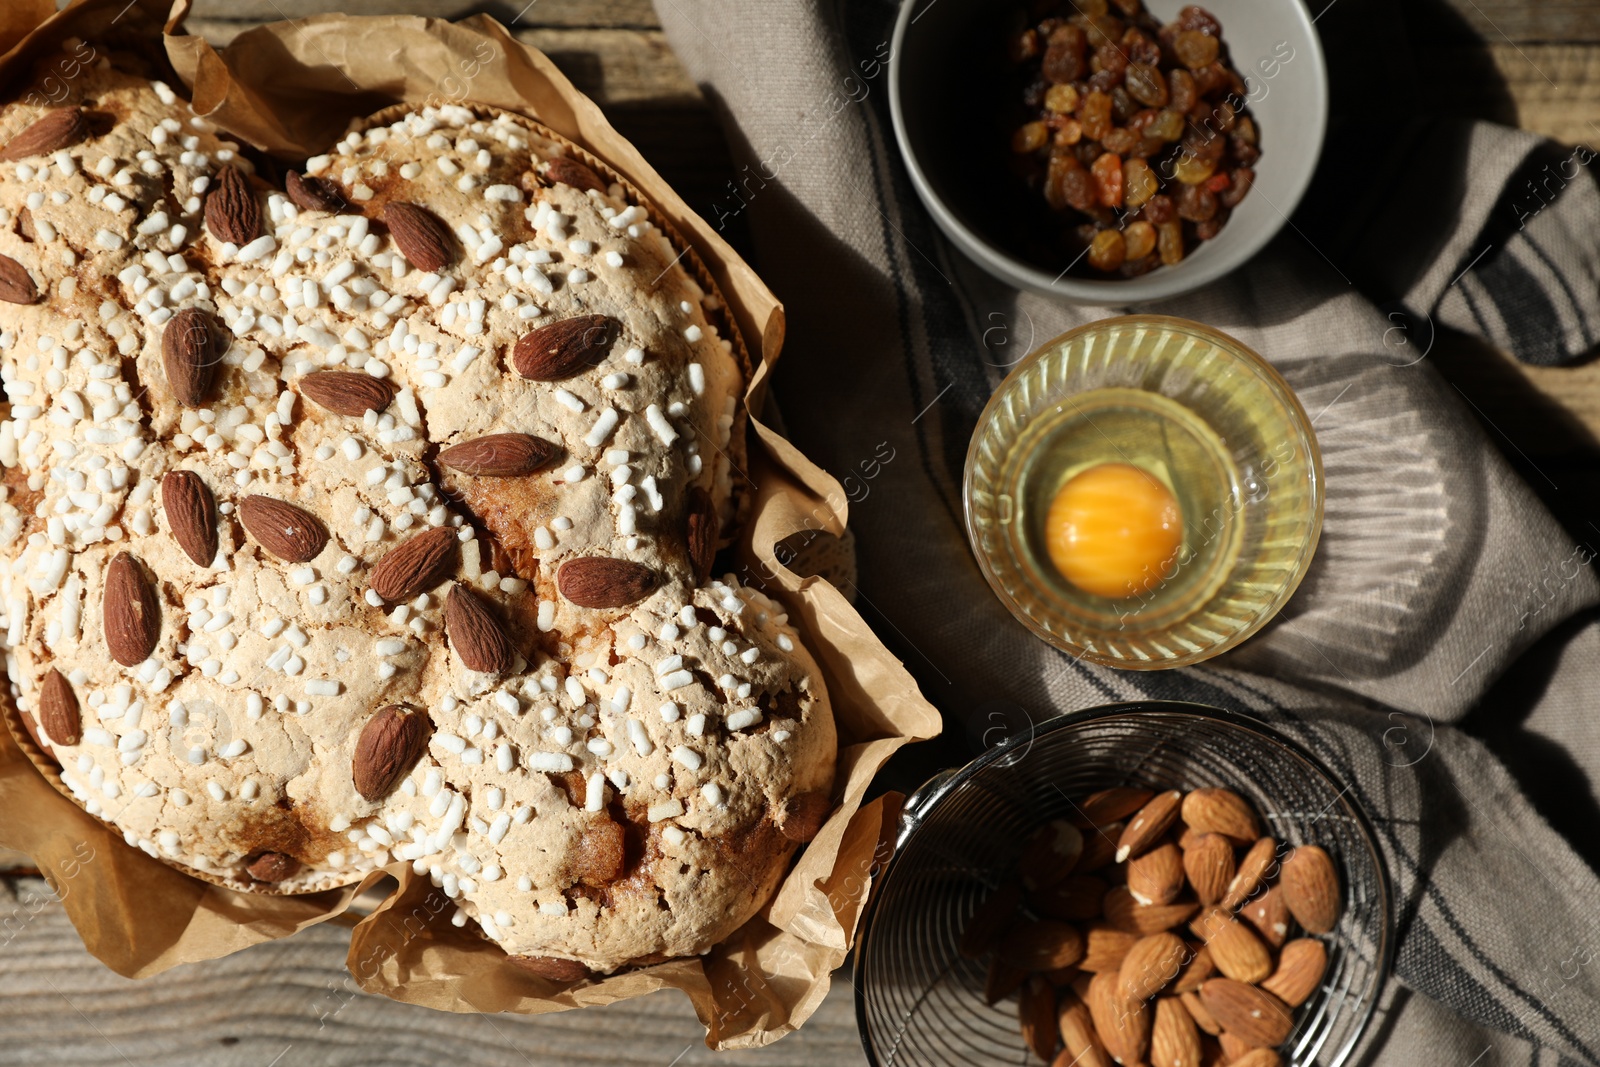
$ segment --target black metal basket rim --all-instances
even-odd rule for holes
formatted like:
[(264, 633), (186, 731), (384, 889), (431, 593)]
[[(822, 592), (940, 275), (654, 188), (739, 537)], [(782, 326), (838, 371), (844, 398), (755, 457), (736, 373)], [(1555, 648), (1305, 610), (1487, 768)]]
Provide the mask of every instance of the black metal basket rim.
[[(883, 1067), (870, 1041), (865, 991), (870, 983), (871, 958), (868, 950), (878, 906), (905, 852), (905, 844), (935, 808), (961, 786), (1041, 736), (1086, 723), (1143, 711), (1183, 715), (1196, 719), (1218, 721), (1242, 728), (1279, 747), (1305, 762), (1332, 785), (1341, 782), (1323, 760), (1263, 720), (1231, 709), (1185, 701), (1140, 700), (1106, 704), (1054, 716), (998, 744), (961, 767), (936, 774), (910, 796), (901, 818), (916, 821), (897, 832), (895, 849), (872, 887), (855, 942), (855, 1011), (860, 1039), (869, 1067)], [(1393, 891), (1387, 863), (1377, 843), (1376, 829), (1364, 809), (1342, 789), (1338, 794), (1367, 844), (1374, 867), (1382, 916), (1379, 947), (1374, 960), (1380, 992), (1363, 1005), (1354, 1038), (1335, 1060), (1343, 1064), (1368, 1028), (1381, 998), (1381, 988), (1392, 972), (1395, 949)]]

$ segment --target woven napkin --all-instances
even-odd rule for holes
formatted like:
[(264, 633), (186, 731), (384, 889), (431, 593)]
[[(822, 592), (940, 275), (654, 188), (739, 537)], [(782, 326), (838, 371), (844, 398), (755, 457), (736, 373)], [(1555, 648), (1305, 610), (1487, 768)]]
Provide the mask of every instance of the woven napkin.
[[(788, 357), (777, 381), (793, 440), (846, 485), (859, 554), (857, 600), (953, 727), (976, 734), (996, 701), (1040, 714), (1141, 697), (1191, 700), (1240, 709), (1272, 722), (1326, 761), (1375, 820), (1399, 904), (1397, 970), (1356, 1063), (1600, 1063), (1600, 880), (1572, 846), (1595, 850), (1595, 819), (1582, 842), (1552, 830), (1507, 764), (1570, 780), (1574, 810), (1593, 813), (1600, 774), (1600, 731), (1586, 725), (1600, 687), (1600, 627), (1578, 616), (1600, 601), (1589, 548), (1573, 543), (1494, 448), (1463, 399), (1425, 359), (1424, 330), (1470, 331), (1535, 363), (1563, 362), (1589, 349), (1600, 332), (1599, 196), (1582, 163), (1534, 210), (1523, 183), (1572, 155), (1518, 131), (1471, 123), (1390, 124), (1380, 139), (1366, 123), (1367, 171), (1345, 182), (1334, 157), (1345, 133), (1336, 126), (1318, 183), (1299, 220), (1249, 265), (1203, 291), (1140, 309), (1193, 318), (1228, 332), (1276, 364), (1312, 415), (1326, 462), (1327, 508), (1322, 544), (1310, 574), (1279, 620), (1239, 649), (1197, 668), (1136, 675), (1080, 663), (1028, 635), (991, 594), (971, 558), (961, 524), (961, 467), (978, 412), (1012, 363), (1058, 332), (1127, 309), (1068, 307), (999, 286), (946, 245), (911, 190), (887, 118), (887, 59), (895, 5), (889, 0), (656, 0), (673, 47), (724, 112), (741, 169), (711, 221), (748, 223), (762, 272), (789, 310)], [(1349, 196), (1422, 161), (1431, 165), (1425, 194), (1395, 203)], [(1512, 663), (1542, 637), (1538, 682), (1490, 692)]]

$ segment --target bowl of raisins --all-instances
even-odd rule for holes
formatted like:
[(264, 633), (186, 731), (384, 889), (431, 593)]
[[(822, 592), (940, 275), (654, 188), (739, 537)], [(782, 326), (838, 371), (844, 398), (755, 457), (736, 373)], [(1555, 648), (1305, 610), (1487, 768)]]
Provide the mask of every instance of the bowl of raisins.
[(1301, 0), (1208, 0), (1208, 7), (1150, 0), (905, 0), (895, 28), (890, 74), (890, 103), (897, 140), (919, 198), (947, 237), (985, 269), (1011, 285), (1081, 303), (1125, 305), (1162, 299), (1203, 287), (1247, 261), (1286, 226), (1315, 171), (1327, 122), (1328, 90), (1324, 59), (1312, 18)]

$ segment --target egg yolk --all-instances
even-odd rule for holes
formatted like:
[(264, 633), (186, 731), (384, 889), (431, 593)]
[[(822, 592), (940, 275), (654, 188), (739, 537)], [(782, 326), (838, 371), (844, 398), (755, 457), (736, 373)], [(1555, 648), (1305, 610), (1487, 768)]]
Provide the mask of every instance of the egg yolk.
[(1084, 470), (1067, 481), (1054, 496), (1046, 517), (1047, 552), (1053, 564), (1069, 582), (1088, 593), (1109, 598), (1121, 598), (1137, 593), (1161, 578), (1176, 556), (1182, 539), (1181, 513), (1174, 495), (1160, 480), (1141, 468), (1125, 463), (1106, 463)]

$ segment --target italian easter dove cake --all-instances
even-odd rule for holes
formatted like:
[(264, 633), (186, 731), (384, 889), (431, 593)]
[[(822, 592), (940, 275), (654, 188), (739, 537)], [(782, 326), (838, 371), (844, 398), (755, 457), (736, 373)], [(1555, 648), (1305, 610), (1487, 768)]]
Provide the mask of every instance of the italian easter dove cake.
[(461, 106), (394, 107), (357, 124), (330, 151), (273, 181), (169, 87), (102, 66), (81, 76), (68, 104), (0, 110), (0, 634), (19, 720), (77, 802), (149, 854), (239, 890), (298, 894), (352, 884), (377, 869), (405, 862), (454, 901), (456, 924), (473, 924), (534, 972), (557, 980), (706, 951), (757, 912), (827, 813), (837, 752), (833, 718), (819, 671), (778, 603), (710, 570), (740, 520), (747, 367), (720, 300), (646, 204), (604, 166), (520, 116)]

